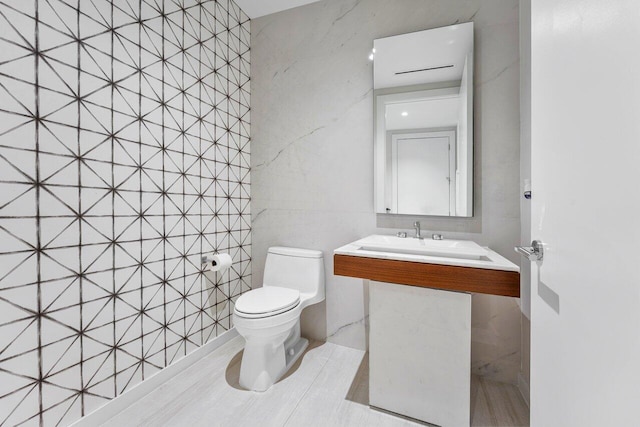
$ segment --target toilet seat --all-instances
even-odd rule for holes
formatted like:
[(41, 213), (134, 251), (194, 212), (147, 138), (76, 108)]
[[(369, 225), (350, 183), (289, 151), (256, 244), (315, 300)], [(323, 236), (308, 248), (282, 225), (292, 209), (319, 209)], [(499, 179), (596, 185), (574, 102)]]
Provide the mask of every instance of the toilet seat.
[(237, 315), (246, 318), (262, 318), (274, 316), (288, 311), (296, 307), (300, 302), (300, 292), (297, 290), (273, 286), (268, 286), (252, 290), (240, 296), (235, 305), (235, 311)]

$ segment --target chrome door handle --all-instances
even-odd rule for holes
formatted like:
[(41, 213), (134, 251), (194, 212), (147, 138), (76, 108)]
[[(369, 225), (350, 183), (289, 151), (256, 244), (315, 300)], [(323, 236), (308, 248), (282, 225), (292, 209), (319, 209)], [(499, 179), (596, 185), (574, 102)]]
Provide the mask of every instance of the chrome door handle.
[(539, 261), (543, 260), (544, 254), (543, 243), (538, 240), (533, 240), (531, 246), (532, 247), (523, 247), (521, 246), (515, 247), (515, 251), (519, 253), (531, 261)]

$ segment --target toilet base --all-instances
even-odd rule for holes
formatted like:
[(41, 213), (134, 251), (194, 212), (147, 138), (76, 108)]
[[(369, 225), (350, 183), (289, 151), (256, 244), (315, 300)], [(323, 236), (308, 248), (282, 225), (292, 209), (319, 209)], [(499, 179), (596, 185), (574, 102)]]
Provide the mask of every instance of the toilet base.
[(279, 336), (260, 337), (254, 336), (247, 337), (240, 370), (240, 386), (246, 389), (261, 392), (267, 390), (285, 374), (304, 352), (310, 342), (300, 336), (299, 320), (288, 334), (284, 333)]
[(286, 366), (285, 370), (282, 374), (286, 373), (299, 358), (304, 352), (307, 349), (309, 342), (306, 338), (301, 338), (287, 351), (286, 358)]

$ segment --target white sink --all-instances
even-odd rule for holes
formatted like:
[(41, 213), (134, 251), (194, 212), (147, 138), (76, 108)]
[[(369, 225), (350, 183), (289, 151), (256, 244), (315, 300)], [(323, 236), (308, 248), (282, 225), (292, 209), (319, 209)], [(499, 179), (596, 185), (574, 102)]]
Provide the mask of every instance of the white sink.
[(463, 240), (434, 240), (426, 238), (422, 240), (410, 237), (402, 238), (394, 236), (376, 235), (372, 235), (353, 243), (354, 246), (359, 246), (359, 250), (366, 251), (401, 254), (423, 255), (437, 257), (479, 260), (488, 256), (488, 251), (473, 241)]
[(410, 237), (405, 238), (383, 235), (372, 235), (353, 242), (334, 250), (334, 254), (359, 257), (413, 262), (485, 269), (519, 272), (519, 267), (489, 248), (481, 246), (471, 240), (433, 240), (429, 238), (421, 240)]

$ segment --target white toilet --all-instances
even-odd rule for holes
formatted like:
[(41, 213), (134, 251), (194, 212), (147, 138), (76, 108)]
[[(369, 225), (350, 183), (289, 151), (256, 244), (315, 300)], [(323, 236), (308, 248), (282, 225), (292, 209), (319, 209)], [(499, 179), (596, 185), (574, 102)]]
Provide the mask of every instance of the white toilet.
[(239, 334), (245, 338), (246, 342), (240, 370), (240, 385), (248, 390), (265, 391), (284, 374), (306, 349), (309, 341), (300, 337), (300, 316), (303, 309), (308, 306), (325, 300), (325, 288), (323, 256), (321, 251), (281, 247), (271, 247), (268, 251), (264, 272), (263, 287), (252, 290), (240, 296), (235, 305), (233, 317), (233, 322)]

